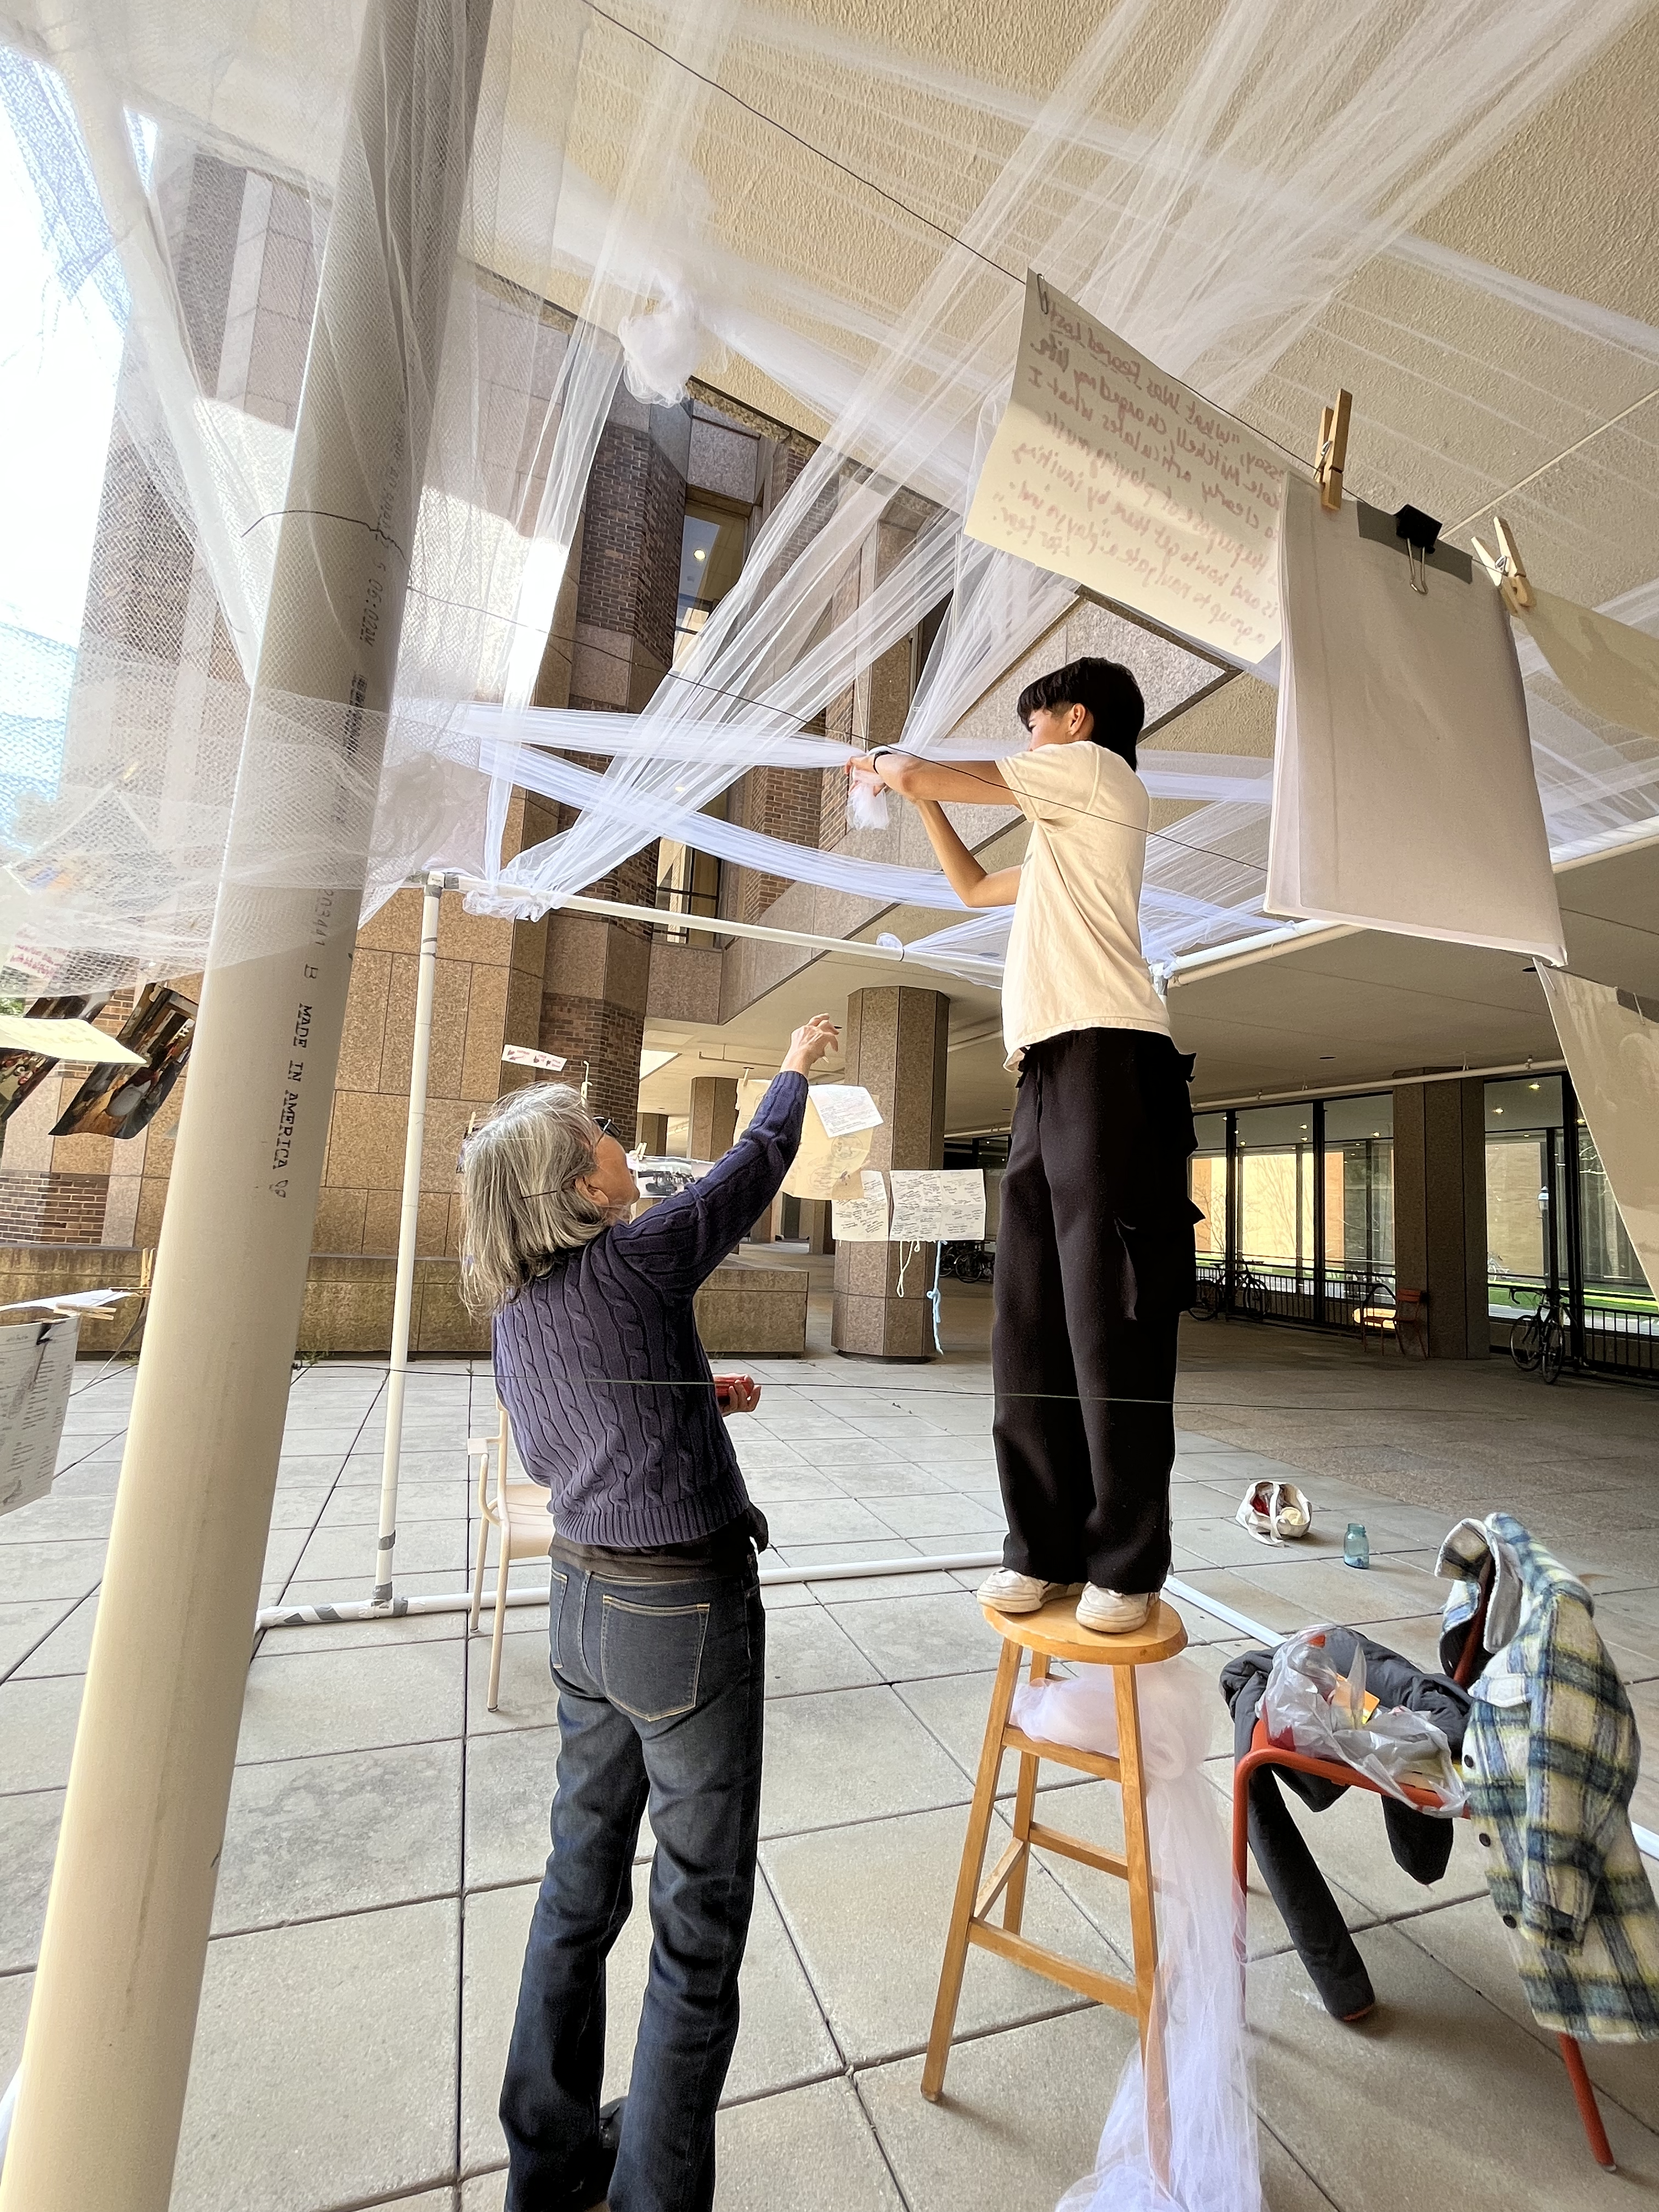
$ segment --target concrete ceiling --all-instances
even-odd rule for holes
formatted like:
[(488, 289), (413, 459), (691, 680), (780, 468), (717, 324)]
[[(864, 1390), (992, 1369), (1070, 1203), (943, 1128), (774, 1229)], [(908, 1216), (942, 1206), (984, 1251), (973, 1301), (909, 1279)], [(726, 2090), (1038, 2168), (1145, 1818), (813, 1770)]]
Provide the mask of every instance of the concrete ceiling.
[[(1356, 394), (1347, 488), (1387, 508), (1408, 500), (1441, 517), (1464, 545), (1499, 495), (1538, 582), (1593, 605), (1659, 581), (1659, 180), (1651, 87), (1659, 80), (1659, 9), (1650, 8), (1401, 238), (1360, 264), (1297, 332), (1241, 411), (1292, 448), (1310, 453), (1320, 404), (1344, 383)], [(718, 65), (721, 82), (866, 180), (866, 189), (717, 96), (708, 100), (696, 152), (722, 251), (772, 275), (772, 311), (854, 362), (866, 358), (936, 262), (940, 239), (881, 198), (884, 191), (954, 231), (1016, 141), (1018, 97), (1045, 94), (1091, 27), (1056, 0), (1012, 12), (945, 3), (919, 9), (889, 0), (803, 0), (744, 17)], [(1390, 1079), (1401, 1069), (1552, 1058), (1559, 1051), (1538, 983), (1520, 957), (1369, 932), (1335, 931), (1186, 974), (1170, 1001), (1178, 1040), (1200, 1055), (1195, 1094), (1206, 1101)], [(1650, 845), (1575, 865), (1559, 875), (1568, 945), (1576, 971), (1659, 994), (1659, 847)], [(649, 1030), (647, 1042), (680, 1054), (645, 1086), (647, 1109), (679, 1111), (690, 1077), (743, 1059), (775, 1066), (793, 1023), (885, 973), (830, 957), (799, 969), (720, 1032)], [(1005, 1125), (1012, 1099), (990, 993), (945, 980), (953, 1002), (948, 1122), (956, 1132)], [(1160, 729), (1159, 746), (1260, 757), (1272, 750), (1272, 691), (1241, 678)], [(1131, 122), (1152, 111), (1157, 71), (1189, 69), (1217, 15), (1213, 0), (1178, 0), (1161, 11), (1146, 82), (1113, 87), (1111, 116)], [(824, 417), (731, 351), (704, 359), (702, 375), (810, 434)], [(572, 159), (605, 173), (595, 129), (586, 121), (571, 142)], [(854, 927), (917, 936), (939, 917), (899, 915)], [(614, 32), (606, 52), (625, 107), (623, 35)], [(1006, 92), (974, 111), (969, 80)], [(840, 329), (822, 316), (826, 295), (848, 303)], [(1186, 810), (1162, 803), (1153, 828), (1170, 828)]]

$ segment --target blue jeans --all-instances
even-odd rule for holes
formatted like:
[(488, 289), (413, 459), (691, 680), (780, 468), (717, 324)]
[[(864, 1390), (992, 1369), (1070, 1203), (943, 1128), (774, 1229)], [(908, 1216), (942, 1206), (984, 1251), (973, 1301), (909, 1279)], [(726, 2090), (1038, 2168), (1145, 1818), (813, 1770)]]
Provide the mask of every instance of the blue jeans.
[(613, 2212), (708, 2212), (714, 2189), (714, 2119), (738, 2025), (738, 1978), (753, 1900), (762, 1772), (764, 1616), (753, 1562), (742, 1574), (659, 1583), (611, 1580), (554, 1561), (550, 1642), (562, 1740), (551, 1820), (552, 1849), (532, 1922), (499, 2112), (510, 2153), (506, 2212), (572, 2212), (588, 2204), (604, 2063), (605, 1960), (632, 1908), (632, 1857), (647, 1798), (656, 1845), (648, 1891), (653, 1939), (620, 2146), (608, 2197)]

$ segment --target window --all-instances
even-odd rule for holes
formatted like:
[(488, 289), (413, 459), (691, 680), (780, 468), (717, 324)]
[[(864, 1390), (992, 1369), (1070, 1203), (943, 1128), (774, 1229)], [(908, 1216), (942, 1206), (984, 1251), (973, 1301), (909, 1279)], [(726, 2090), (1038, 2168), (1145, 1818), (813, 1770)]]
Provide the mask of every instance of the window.
[(1370, 1279), (1392, 1275), (1394, 1266), (1394, 1227), (1392, 1093), (1329, 1100), (1324, 1105), (1325, 1262), (1328, 1274), (1341, 1273)]
[(740, 574), (746, 550), (748, 512), (702, 495), (688, 498), (683, 530), (674, 649), (674, 665), (682, 665), (709, 616)]
[(1194, 1225), (1196, 1249), (1200, 1262), (1224, 1258), (1226, 1246), (1228, 1159), (1225, 1113), (1195, 1115), (1198, 1149), (1190, 1160), (1190, 1195), (1204, 1218)]

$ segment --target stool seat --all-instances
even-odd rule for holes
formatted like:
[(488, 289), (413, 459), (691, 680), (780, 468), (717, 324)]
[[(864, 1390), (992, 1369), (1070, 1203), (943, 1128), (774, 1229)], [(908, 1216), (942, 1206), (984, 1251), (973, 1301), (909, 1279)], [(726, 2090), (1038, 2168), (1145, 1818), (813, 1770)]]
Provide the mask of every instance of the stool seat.
[(1130, 1667), (1156, 1663), (1184, 1650), (1188, 1638), (1183, 1622), (1173, 1606), (1159, 1595), (1141, 1628), (1125, 1634), (1107, 1634), (1080, 1626), (1075, 1619), (1077, 1597), (1054, 1598), (1036, 1612), (1018, 1615), (1004, 1614), (986, 1603), (981, 1607), (988, 1621), (1005, 1639), (1024, 1648), (1071, 1664)]
[[(1034, 1613), (1011, 1616), (983, 1605), (987, 1620), (1002, 1638), (921, 2085), (925, 2099), (940, 2099), (969, 1949), (982, 1948), (1137, 2019), (1147, 2092), (1148, 2142), (1154, 2175), (1167, 2186), (1169, 2169), (1168, 2090), (1156, 2007), (1158, 1948), (1154, 1873), (1151, 1860), (1136, 1669), (1176, 1656), (1188, 1643), (1184, 1625), (1175, 1607), (1158, 1596), (1140, 1628), (1123, 1634), (1100, 1633), (1079, 1626), (1075, 1597), (1057, 1597)], [(1021, 1931), (1032, 1850), (1048, 1850), (1126, 1882), (1129, 1893), (1133, 1978), (1102, 1973), (1027, 1937)], [(1118, 1746), (1109, 1753), (1030, 1736), (1012, 1722), (1012, 1711), (1024, 1653), (1033, 1685), (1048, 1680), (1052, 1662), (1112, 1669)], [(1117, 1784), (1121, 1793), (1125, 1846), (1121, 1855), (1036, 1818), (1037, 1773), (1045, 1759)], [(1011, 1842), (988, 1874), (983, 1870), (1003, 1758), (1011, 1750), (1019, 1759)]]

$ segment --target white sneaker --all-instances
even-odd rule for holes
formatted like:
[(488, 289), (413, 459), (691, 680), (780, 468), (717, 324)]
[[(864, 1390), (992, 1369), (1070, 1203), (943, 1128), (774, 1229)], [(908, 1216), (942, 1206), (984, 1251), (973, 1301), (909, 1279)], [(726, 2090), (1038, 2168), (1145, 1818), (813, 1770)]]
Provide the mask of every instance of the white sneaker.
[(1098, 1633), (1118, 1634), (1132, 1632), (1144, 1626), (1151, 1612), (1154, 1594), (1121, 1594), (1090, 1583), (1085, 1587), (1076, 1610), (1077, 1625)]
[(1058, 1583), (1005, 1568), (994, 1572), (978, 1589), (975, 1594), (979, 1602), (1005, 1614), (1016, 1615), (1036, 1612), (1053, 1598), (1071, 1594), (1081, 1586)]

